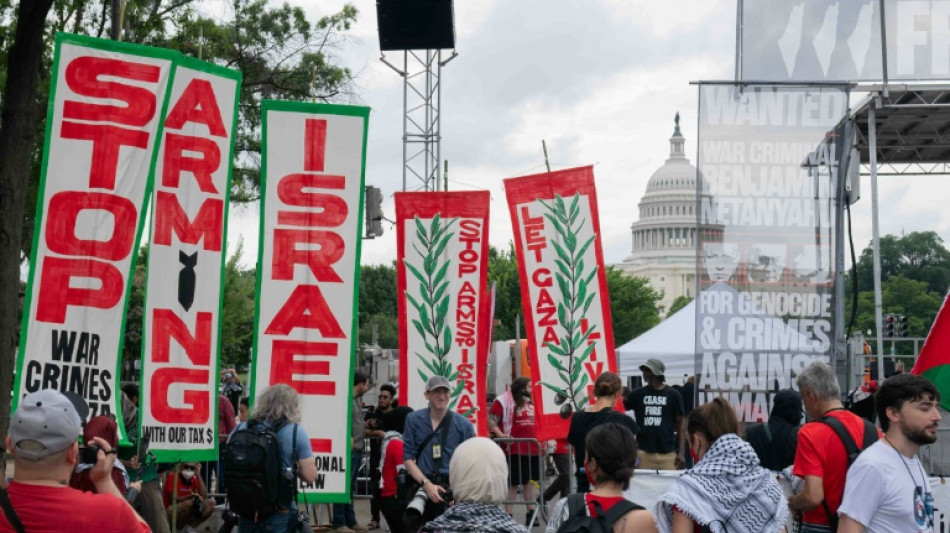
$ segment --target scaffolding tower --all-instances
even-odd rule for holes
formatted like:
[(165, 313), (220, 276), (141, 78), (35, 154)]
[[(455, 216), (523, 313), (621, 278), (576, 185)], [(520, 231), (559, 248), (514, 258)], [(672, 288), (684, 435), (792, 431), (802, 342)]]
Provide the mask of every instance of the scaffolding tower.
[(446, 187), (441, 185), (441, 85), (443, 67), (459, 54), (453, 50), (449, 57), (443, 60), (442, 50), (406, 50), (402, 52), (403, 56), (402, 68), (397, 67), (382, 54), (381, 61), (399, 74), (403, 79), (403, 146), (402, 191), (437, 191)]

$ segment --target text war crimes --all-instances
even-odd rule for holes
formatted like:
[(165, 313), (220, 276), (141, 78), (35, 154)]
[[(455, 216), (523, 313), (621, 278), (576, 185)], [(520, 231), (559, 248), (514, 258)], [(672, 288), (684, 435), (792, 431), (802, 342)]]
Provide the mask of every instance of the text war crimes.
[(51, 361), (46, 362), (35, 360), (27, 361), (25, 365), (24, 388), (29, 393), (44, 389), (54, 389), (65, 392), (70, 391), (80, 393), (89, 405), (91, 416), (111, 414), (110, 406), (113, 394), (113, 373), (109, 368), (99, 368), (99, 334), (81, 331), (52, 330), (52, 346)]

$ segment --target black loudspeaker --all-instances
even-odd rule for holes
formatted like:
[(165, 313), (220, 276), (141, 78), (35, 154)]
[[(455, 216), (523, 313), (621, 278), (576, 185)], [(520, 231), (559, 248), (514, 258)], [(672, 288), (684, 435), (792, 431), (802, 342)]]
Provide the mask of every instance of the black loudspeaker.
[(455, 47), (453, 0), (377, 0), (378, 31), (381, 51), (436, 49), (450, 49)]

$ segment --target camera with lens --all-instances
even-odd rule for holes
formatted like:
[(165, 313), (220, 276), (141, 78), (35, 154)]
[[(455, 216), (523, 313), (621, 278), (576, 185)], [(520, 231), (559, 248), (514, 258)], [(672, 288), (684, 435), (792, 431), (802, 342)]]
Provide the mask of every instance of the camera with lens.
[(404, 467), (397, 470), (396, 478), (396, 482), (397, 488), (402, 488), (407, 486), (410, 478), (407, 471)]
[(80, 455), (79, 462), (82, 463), (94, 465), (98, 462), (98, 453), (100, 449), (97, 445), (90, 445), (80, 448)]
[(420, 487), (412, 497), (405, 511), (408, 518), (419, 518), (423, 514), (428, 497), (425, 491), (424, 487)]
[(302, 510), (297, 513), (296, 531), (300, 533), (309, 533), (313, 531), (310, 524), (310, 517), (308, 511)]
[(240, 519), (239, 515), (229, 509), (225, 509), (222, 514), (222, 525), (218, 532), (219, 533), (230, 533), (233, 529), (238, 523)]
[[(407, 505), (405, 512), (408, 518), (419, 518), (424, 512), (428, 497), (424, 488), (420, 486)], [(445, 490), (440, 494), (444, 502), (440, 504), (444, 510), (454, 499), (454, 495), (447, 483), (436, 483)]]
[(198, 518), (202, 517), (206, 509), (206, 502), (202, 500), (199, 495), (196, 494), (192, 496), (192, 503), (191, 512), (193, 517)]

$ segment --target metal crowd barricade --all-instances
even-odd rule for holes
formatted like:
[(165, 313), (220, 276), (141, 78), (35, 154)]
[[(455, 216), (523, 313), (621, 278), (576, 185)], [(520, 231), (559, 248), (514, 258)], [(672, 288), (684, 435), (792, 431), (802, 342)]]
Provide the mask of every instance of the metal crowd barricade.
[[(522, 455), (513, 455), (508, 451), (516, 445), (529, 445), (530, 449), (539, 450), (536, 455), (532, 454), (527, 456), (536, 458), (537, 469), (536, 476), (530, 476), (528, 485), (518, 485), (514, 499), (506, 498), (501, 504), (506, 505), (525, 506), (526, 526), (530, 531), (533, 526), (547, 522), (547, 511), (541, 497), (546, 486), (545, 474), (548, 452), (546, 446), (536, 439), (530, 438), (497, 438), (493, 440), (506, 452), (506, 459), (508, 463), (509, 475), (521, 480), (524, 466), (520, 460), (516, 464), (511, 457), (522, 457)], [(526, 498), (526, 492), (533, 488), (536, 492), (535, 498)], [(528, 468), (532, 467), (529, 462)]]
[(918, 453), (921, 463), (927, 471), (928, 475), (940, 477), (950, 477), (950, 428), (943, 427), (937, 429), (937, 439), (935, 443), (921, 447)]
[[(361, 464), (357, 466), (357, 472), (356, 489), (353, 494), (353, 499), (373, 499), (374, 489), (371, 483), (372, 473), (371, 455), (370, 451), (373, 444), (371, 441), (375, 438), (369, 437), (364, 438), (364, 448), (362, 456)], [(381, 439), (375, 439), (377, 446)]]

